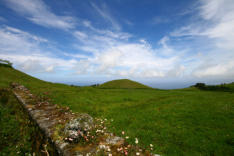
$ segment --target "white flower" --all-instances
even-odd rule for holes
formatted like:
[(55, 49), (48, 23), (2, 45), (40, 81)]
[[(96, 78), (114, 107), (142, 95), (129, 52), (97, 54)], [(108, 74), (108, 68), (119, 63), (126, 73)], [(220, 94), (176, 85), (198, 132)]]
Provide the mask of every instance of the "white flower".
[(126, 132), (122, 131), (122, 135), (126, 134), (124, 133)]
[(135, 143), (138, 144), (138, 140), (139, 139), (135, 138)]
[(137, 151), (136, 155), (140, 155), (139, 151), (138, 153)]
[(129, 139), (129, 136), (124, 137), (127, 139)]
[(105, 149), (107, 147), (104, 145), (99, 145), (100, 149)]
[(108, 156), (112, 156), (112, 154), (108, 154)]
[(152, 143), (151, 145), (150, 143), (150, 147), (153, 147)]

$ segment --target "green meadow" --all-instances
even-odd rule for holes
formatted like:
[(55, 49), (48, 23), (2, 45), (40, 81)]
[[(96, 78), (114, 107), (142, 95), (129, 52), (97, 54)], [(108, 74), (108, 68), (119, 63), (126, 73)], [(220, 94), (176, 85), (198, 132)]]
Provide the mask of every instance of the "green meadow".
[[(94, 117), (105, 118), (110, 121), (109, 131), (124, 137), (129, 136), (128, 142), (134, 144), (135, 137), (139, 139), (139, 144), (145, 148), (149, 148), (150, 143), (154, 145), (153, 153), (168, 156), (179, 156), (183, 155), (188, 156), (206, 155), (219, 156), (229, 156), (234, 155), (234, 83), (225, 85), (230, 90), (201, 90), (194, 87), (172, 90), (164, 90), (154, 89), (128, 80), (114, 81), (106, 85), (102, 85), (94, 87), (81, 87), (55, 83), (46, 82), (32, 77), (15, 69), (8, 67), (0, 66), (0, 88), (9, 88), (10, 82), (17, 82), (24, 85), (31, 90), (33, 94), (50, 99), (51, 102), (62, 106), (68, 106), (72, 111), (88, 113)], [(123, 84), (128, 87), (119, 87)], [(124, 136), (120, 132), (125, 131)]]

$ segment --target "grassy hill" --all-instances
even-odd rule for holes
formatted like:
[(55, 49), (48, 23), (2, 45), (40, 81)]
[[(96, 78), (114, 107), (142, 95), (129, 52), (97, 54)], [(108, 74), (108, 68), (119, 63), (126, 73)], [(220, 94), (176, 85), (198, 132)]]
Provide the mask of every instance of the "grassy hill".
[(154, 145), (153, 152), (166, 156), (187, 155), (193, 156), (200, 155), (208, 155), (229, 156), (234, 155), (234, 108), (234, 93), (232, 92), (201, 90), (194, 88), (172, 90), (168, 90), (144, 89), (103, 89), (92, 87), (77, 87), (61, 84), (52, 83), (39, 80), (14, 69), (0, 66), (0, 88), (7, 88), (10, 82), (17, 82), (22, 84), (29, 88), (33, 94), (49, 98), (52, 103), (69, 107), (75, 112), (86, 112), (94, 117), (105, 118), (110, 122), (106, 125), (110, 131), (120, 136), (122, 131), (126, 131), (124, 136), (129, 136), (128, 142), (134, 144), (135, 138), (139, 138), (139, 144), (145, 148), (149, 148), (149, 143)]
[(142, 89), (151, 88), (147, 86), (137, 82), (127, 79), (118, 79), (120, 80), (115, 80), (109, 81), (100, 85), (99, 88), (106, 88), (113, 89), (115, 88), (122, 89), (120, 88), (125, 89)]

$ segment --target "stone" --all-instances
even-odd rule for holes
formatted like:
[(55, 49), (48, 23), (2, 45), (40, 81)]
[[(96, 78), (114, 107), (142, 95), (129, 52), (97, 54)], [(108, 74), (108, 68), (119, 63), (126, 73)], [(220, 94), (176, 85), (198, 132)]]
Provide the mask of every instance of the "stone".
[(68, 137), (69, 138), (73, 139), (69, 141), (73, 141), (78, 142), (80, 138), (90, 130), (93, 128), (93, 119), (90, 115), (86, 114), (80, 114), (80, 115), (66, 124), (64, 130), (64, 132)]

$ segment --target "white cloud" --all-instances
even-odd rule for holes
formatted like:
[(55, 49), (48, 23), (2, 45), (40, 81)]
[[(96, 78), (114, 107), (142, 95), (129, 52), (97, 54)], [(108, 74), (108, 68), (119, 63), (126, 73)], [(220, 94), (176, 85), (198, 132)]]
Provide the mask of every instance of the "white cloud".
[(196, 37), (198, 36), (202, 37), (206, 37), (215, 41), (215, 44), (217, 47), (233, 49), (234, 45), (232, 41), (234, 40), (234, 26), (233, 28), (234, 22), (234, 1), (232, 0), (212, 0), (214, 1), (206, 0), (200, 0), (201, 4), (198, 11), (199, 11), (199, 20), (196, 20), (189, 24), (178, 29), (177, 29), (171, 33), (172, 36), (179, 37), (185, 37), (187, 36), (192, 37)]
[(50, 27), (62, 29), (66, 29), (64, 30), (70, 29), (75, 27), (75, 18), (70, 16), (59, 16), (53, 13), (47, 5), (41, 0), (5, 0), (7, 6), (16, 12), (19, 13), (29, 20), (36, 24), (46, 27)]
[(90, 22), (88, 22), (88, 28), (91, 30), (87, 31), (75, 31), (73, 34), (73, 36), (82, 44), (75, 44), (74, 46), (78, 49), (89, 52), (94, 53), (96, 53), (100, 51), (101, 48), (103, 50), (113, 46), (116, 46), (122, 43), (123, 42), (127, 42), (130, 37), (132, 37), (132, 35), (128, 33), (122, 32), (117, 32), (106, 29), (100, 29), (94, 28)]
[(228, 62), (225, 62), (217, 64), (213, 64), (209, 65), (208, 64), (204, 64), (200, 66), (195, 70), (193, 74), (195, 74), (193, 75), (200, 78), (201, 77), (212, 77), (210, 76), (224, 77), (228, 78), (229, 77), (233, 77), (234, 75), (234, 62), (232, 61)]
[(51, 72), (55, 70), (55, 68), (58, 70), (69, 70), (73, 68), (77, 61), (75, 60), (66, 60), (59, 58), (54, 57), (41, 54), (33, 54), (29, 55), (19, 54), (0, 54), (0, 58), (6, 59), (9, 60), (14, 63), (15, 66), (23, 71), (31, 73), (36, 73), (41, 72), (45, 73), (46, 72)]
[[(106, 5), (99, 7), (95, 4), (91, 3), (94, 9), (106, 20), (111, 23), (115, 30), (109, 29), (100, 29), (93, 26), (91, 22), (87, 20), (83, 20), (83, 25), (86, 29), (69, 31), (76, 39), (74, 46), (78, 51), (73, 53), (63, 52), (64, 58), (60, 56), (46, 52), (42, 48), (41, 44), (51, 44), (45, 39), (12, 27), (0, 27), (0, 58), (8, 59), (15, 63), (18, 67), (24, 71), (37, 72), (51, 72), (61, 70), (66, 70), (81, 75), (99, 75), (136, 78), (179, 78), (183, 77), (204, 78), (212, 77), (223, 78), (234, 76), (234, 66), (233, 62), (234, 58), (234, 29), (234, 12), (233, 1), (227, 0), (218, 0), (214, 1), (202, 0), (199, 9), (195, 8), (196, 11), (199, 11), (194, 19), (198, 19), (171, 32), (169, 36), (165, 36), (154, 45), (149, 44), (146, 39), (137, 39), (134, 35), (121, 31), (121, 27), (111, 15)], [(9, 6), (14, 10), (25, 15), (27, 18), (36, 23), (44, 26), (65, 29), (69, 29), (74, 28), (74, 22), (70, 22), (63, 15), (63, 18), (52, 13), (48, 7), (41, 1), (37, 0), (32, 2), (24, 0), (21, 2), (10, 0), (7, 4), (17, 4), (14, 6)], [(197, 50), (192, 49), (194, 42), (186, 43), (177, 43), (176, 41), (180, 39), (184, 42), (183, 37), (191, 37), (195, 40), (200, 40)], [(50, 21), (44, 20), (47, 16)], [(38, 12), (44, 12), (40, 16)], [(52, 21), (58, 21), (55, 25)], [(186, 48), (191, 46), (191, 49)], [(201, 37), (203, 42), (200, 41)], [(184, 47), (179, 49), (178, 47)]]
[(110, 22), (115, 30), (120, 30), (121, 28), (120, 24), (115, 20), (117, 19), (114, 19), (114, 16), (113, 18), (109, 10), (109, 9), (105, 3), (102, 3), (101, 7), (97, 6), (95, 3), (91, 3), (92, 6), (97, 12), (99, 14), (107, 21)]
[[(168, 72), (172, 73), (176, 69), (176, 74), (170, 74), (170, 76), (178, 76), (183, 72), (177, 71), (182, 70), (180, 65), (179, 67), (176, 66), (181, 58), (177, 56), (173, 56), (161, 57), (160, 54), (165, 52), (160, 49), (154, 49), (148, 44), (146, 40), (141, 40), (138, 42), (132, 43), (122, 42), (118, 40), (111, 40), (114, 38), (107, 40), (100, 40), (103, 42), (94, 42), (98, 45), (92, 45), (92, 47), (96, 47), (96, 51), (88, 59), (80, 60), (77, 64), (78, 69), (77, 70), (78, 73), (89, 74), (97, 74), (112, 75), (138, 78), (141, 77), (164, 77), (168, 75)], [(89, 40), (92, 42), (92, 39), (96, 41), (96, 39), (91, 37)], [(85, 46), (88, 47), (89, 43), (85, 42)], [(106, 46), (97, 47), (102, 44)], [(107, 42), (114, 42), (112, 44)], [(166, 46), (166, 43), (163, 44)]]
[(230, 0), (218, 0), (214, 1), (202, 0), (203, 5), (201, 8), (201, 17), (208, 21), (212, 22), (212, 24), (209, 28), (204, 31), (204, 35), (205, 35), (212, 39), (216, 39), (216, 46), (226, 49), (233, 50), (234, 46), (233, 42), (234, 40), (234, 1)]
[(36, 36), (24, 31), (11, 27), (5, 26), (7, 27), (0, 27), (0, 58), (4, 59), (9, 60), (14, 63), (14, 66), (26, 72), (34, 73), (41, 72), (51, 72), (55, 70), (55, 68), (64, 70), (65, 69), (71, 69), (77, 61), (71, 59), (69, 60), (62, 59), (55, 56), (41, 48), (41, 44), (43, 43), (47, 43), (48, 41), (46, 39)]
[(15, 28), (6, 26), (7, 27), (0, 27), (0, 53), (20, 53), (24, 52), (24, 54), (28, 54), (33, 52), (36, 53), (38, 52), (38, 44), (49, 42), (46, 39), (33, 35)]
[(78, 39), (82, 41), (86, 39), (87, 39), (88, 35), (86, 33), (79, 31), (75, 31), (73, 35)]
[(193, 21), (182, 27), (172, 32), (171, 36), (178, 38), (183, 37), (188, 37), (193, 39), (193, 41), (204, 41), (202, 42), (198, 42), (203, 54), (203, 57), (197, 57), (196, 62), (193, 66), (192, 75), (200, 78), (204, 77), (222, 78), (226, 78), (231, 76), (229, 75), (234, 75), (233, 65), (234, 55), (234, 43), (233, 45), (234, 37), (234, 0), (200, 0), (200, 6), (194, 9), (198, 11)]

